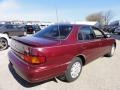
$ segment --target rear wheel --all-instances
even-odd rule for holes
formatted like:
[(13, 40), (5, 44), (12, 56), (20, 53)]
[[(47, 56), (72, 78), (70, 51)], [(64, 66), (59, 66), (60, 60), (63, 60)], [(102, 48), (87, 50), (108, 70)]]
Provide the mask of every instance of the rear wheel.
[(0, 38), (0, 51), (4, 50), (8, 48), (8, 43), (7, 39), (3, 38)]
[(63, 80), (69, 82), (71, 82), (77, 79), (80, 75), (82, 68), (82, 60), (80, 58), (76, 57), (72, 60), (72, 61), (68, 67), (68, 68), (64, 75), (60, 76), (59, 79), (63, 81)]

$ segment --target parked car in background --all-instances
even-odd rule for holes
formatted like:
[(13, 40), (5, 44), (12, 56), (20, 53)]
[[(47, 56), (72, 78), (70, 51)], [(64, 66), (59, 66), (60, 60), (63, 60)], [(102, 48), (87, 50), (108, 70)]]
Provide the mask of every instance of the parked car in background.
[(41, 30), (41, 29), (39, 25), (33, 25), (35, 33)]
[(26, 29), (26, 33), (29, 34), (33, 34), (34, 33), (34, 29), (32, 25), (25, 25), (24, 29), (25, 28)]
[(115, 29), (115, 27), (111, 25), (106, 25), (102, 27), (103, 31), (110, 33), (114, 33)]
[(40, 31), (32, 36), (22, 37), (16, 37), (12, 38), (11, 45), (11, 49), (8, 54), (10, 62), (10, 64), (18, 74), (20, 76), (27, 81), (33, 83), (39, 82), (45, 80), (52, 78), (57, 77), (62, 80), (65, 80), (69, 82), (76, 80), (79, 76), (81, 72), (83, 66), (102, 56), (106, 55), (107, 56), (112, 56), (114, 53), (116, 47), (116, 43), (115, 39), (111, 38), (103, 32), (97, 28), (88, 25), (70, 24), (56, 24), (54, 25), (48, 26), (48, 27)]
[(120, 21), (113, 21), (115, 22), (111, 22), (109, 25), (105, 25), (103, 29), (103, 30), (110, 33), (120, 34)]
[(109, 25), (111, 26), (111, 32), (114, 33), (118, 33), (119, 34), (118, 30), (117, 32), (116, 30), (120, 27), (120, 22), (118, 21), (113, 21), (115, 22), (111, 22)]
[(120, 21), (115, 21), (114, 24), (114, 29), (115, 27), (114, 32), (116, 34), (120, 34)]
[(108, 26), (110, 25), (104, 25), (103, 27), (102, 25), (102, 30), (105, 32), (109, 32), (110, 27)]
[(120, 27), (117, 27), (114, 32), (116, 34), (120, 34)]
[(38, 26), (40, 25), (25, 25), (25, 28), (27, 32), (27, 34), (33, 34), (41, 30), (42, 29)]
[(10, 37), (11, 36), (24, 36), (25, 32), (26, 32), (23, 26), (10, 24), (3, 24), (0, 28), (0, 33), (2, 33), (6, 34)]

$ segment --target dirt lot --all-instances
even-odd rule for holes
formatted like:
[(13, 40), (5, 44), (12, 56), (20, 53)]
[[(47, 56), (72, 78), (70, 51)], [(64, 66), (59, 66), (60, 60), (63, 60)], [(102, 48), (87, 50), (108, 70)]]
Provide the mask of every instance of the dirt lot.
[[(8, 61), (7, 53), (9, 49), (4, 51), (1, 51), (0, 54), (0, 86), (0, 90), (120, 90), (120, 40), (119, 42), (120, 36), (114, 36), (117, 40), (117, 47), (116, 52), (114, 56), (110, 58), (102, 57), (91, 63), (83, 67), (83, 70), (78, 80), (74, 81), (76, 82), (68, 83), (62, 82), (58, 80), (55, 80), (55, 79), (40, 83), (32, 85), (31, 85), (24, 81), (19, 77), (15, 74), (15, 73), (8, 65), (9, 62)], [(12, 75), (11, 73), (12, 71)]]

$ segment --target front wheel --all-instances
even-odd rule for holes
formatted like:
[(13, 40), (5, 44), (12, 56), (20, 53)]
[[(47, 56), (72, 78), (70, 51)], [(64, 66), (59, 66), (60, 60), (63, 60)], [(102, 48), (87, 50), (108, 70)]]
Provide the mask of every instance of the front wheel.
[(114, 55), (116, 47), (115, 44), (113, 44), (111, 49), (110, 53), (109, 53), (104, 56), (111, 57)]
[(59, 79), (63, 81), (63, 80), (69, 82), (71, 82), (77, 79), (80, 75), (82, 68), (82, 60), (80, 58), (76, 57), (75, 57), (70, 64), (67, 69), (67, 70), (64, 75), (59, 77)]

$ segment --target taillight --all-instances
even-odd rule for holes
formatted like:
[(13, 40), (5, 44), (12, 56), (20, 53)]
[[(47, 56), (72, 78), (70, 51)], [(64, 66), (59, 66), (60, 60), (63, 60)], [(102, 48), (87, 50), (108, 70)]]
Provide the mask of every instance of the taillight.
[[(16, 52), (17, 56), (18, 56), (25, 61), (31, 64), (42, 64), (46, 62), (46, 57), (43, 55), (39, 55), (39, 53), (36, 49), (36, 51), (32, 51), (32, 48), (28, 47), (24, 47), (24, 51), (22, 52)], [(35, 52), (35, 53), (34, 54), (34, 52)]]
[(46, 59), (45, 56), (37, 56), (25, 55), (22, 54), (21, 57), (22, 59), (31, 64), (41, 64), (45, 63)]
[(44, 56), (36, 56), (24, 55), (24, 60), (28, 62), (28, 63), (35, 64), (42, 64), (46, 62), (44, 61), (46, 61)]

